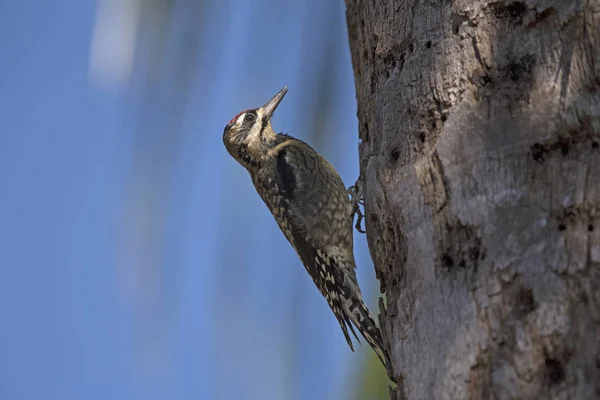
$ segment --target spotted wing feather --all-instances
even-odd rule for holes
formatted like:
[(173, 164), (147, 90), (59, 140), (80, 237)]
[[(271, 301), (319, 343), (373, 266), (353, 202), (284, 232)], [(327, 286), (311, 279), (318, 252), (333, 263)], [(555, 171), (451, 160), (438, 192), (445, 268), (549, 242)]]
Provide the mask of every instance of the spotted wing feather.
[[(360, 342), (349, 319), (343, 311), (338, 286), (343, 279), (337, 258), (329, 249), (339, 247), (351, 250), (352, 243), (348, 243), (348, 237), (352, 234), (351, 221), (343, 218), (342, 214), (350, 218), (350, 211), (341, 198), (336, 201), (329, 198), (331, 191), (329, 185), (336, 184), (342, 188), (341, 193), (346, 193), (343, 183), (335, 171), (325, 169), (320, 165), (325, 159), (318, 159), (319, 155), (310, 148), (298, 147), (307, 145), (297, 139), (289, 139), (278, 148), (277, 154), (273, 154), (273, 161), (256, 184), (265, 187), (261, 196), (272, 213), (285, 236), (296, 251), (305, 267), (321, 294), (325, 297), (337, 320), (351, 349), (354, 350), (348, 331), (348, 326), (354, 337)], [(331, 211), (324, 210), (324, 207), (332, 207)], [(356, 274), (352, 266), (352, 275)]]

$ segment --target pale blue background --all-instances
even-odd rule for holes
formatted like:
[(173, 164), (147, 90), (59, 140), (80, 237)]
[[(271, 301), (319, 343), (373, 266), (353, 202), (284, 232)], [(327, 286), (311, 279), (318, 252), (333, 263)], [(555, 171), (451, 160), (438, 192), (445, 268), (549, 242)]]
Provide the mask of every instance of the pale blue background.
[[(0, 15), (0, 399), (346, 399), (369, 346), (363, 345), (352, 355), (333, 316), (252, 187), (246, 172), (228, 156), (222, 144), (222, 128), (240, 110), (261, 105), (285, 84), (291, 89), (274, 117), (274, 127), (308, 141), (332, 162), (349, 186), (358, 175), (358, 142), (355, 92), (342, 1), (283, 2), (276, 0), (235, 1), (177, 2), (173, 30), (195, 28), (198, 39), (177, 55), (162, 54), (158, 79), (143, 81), (149, 66), (140, 61), (130, 87), (112, 91), (91, 84), (88, 78), (89, 52), (96, 5), (94, 1), (1, 0)], [(376, 285), (364, 235), (355, 234), (358, 274), (369, 304), (375, 308)]]

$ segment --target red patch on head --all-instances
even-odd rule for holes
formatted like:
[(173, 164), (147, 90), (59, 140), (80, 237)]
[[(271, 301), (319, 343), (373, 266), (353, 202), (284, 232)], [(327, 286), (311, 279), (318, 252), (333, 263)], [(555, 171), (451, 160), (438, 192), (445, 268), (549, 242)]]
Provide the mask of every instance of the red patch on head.
[(242, 111), (229, 121), (229, 125), (230, 125), (236, 121), (239, 117), (241, 115), (247, 111), (248, 110), (244, 110)]

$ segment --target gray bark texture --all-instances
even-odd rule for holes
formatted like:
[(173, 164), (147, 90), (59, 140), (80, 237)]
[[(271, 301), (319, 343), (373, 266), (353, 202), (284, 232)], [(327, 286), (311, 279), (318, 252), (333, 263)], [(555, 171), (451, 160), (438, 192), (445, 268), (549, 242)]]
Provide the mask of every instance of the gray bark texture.
[(348, 26), (358, 102), (361, 172), (363, 176), (367, 240), (386, 302), (381, 304), (380, 326), (392, 361), (390, 374), (399, 386), (390, 396), (396, 399), (599, 399), (600, 391), (600, 0), (396, 0), (346, 0)]

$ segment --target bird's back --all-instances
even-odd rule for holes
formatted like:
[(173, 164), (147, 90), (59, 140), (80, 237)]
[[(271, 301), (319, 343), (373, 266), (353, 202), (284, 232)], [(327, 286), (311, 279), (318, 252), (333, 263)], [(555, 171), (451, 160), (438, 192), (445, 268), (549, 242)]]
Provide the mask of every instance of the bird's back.
[(257, 190), (274, 216), (288, 240), (293, 241), (290, 229), (292, 225), (308, 242), (337, 256), (346, 263), (354, 264), (353, 248), (352, 207), (343, 181), (333, 166), (305, 142), (286, 135), (279, 135), (269, 152), (269, 156), (257, 171), (254, 183)]

